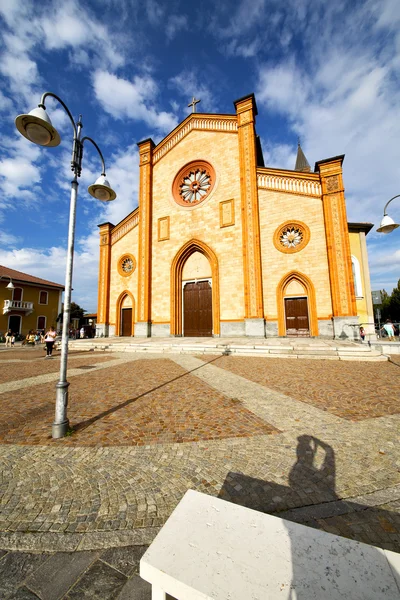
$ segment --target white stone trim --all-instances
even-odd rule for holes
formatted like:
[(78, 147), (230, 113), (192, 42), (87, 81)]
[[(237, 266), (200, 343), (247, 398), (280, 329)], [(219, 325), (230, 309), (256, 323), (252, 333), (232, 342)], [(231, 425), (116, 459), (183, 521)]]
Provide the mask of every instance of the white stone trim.
[(314, 181), (301, 178), (257, 173), (257, 184), (258, 188), (282, 191), (287, 193), (300, 194), (311, 196), (321, 196), (321, 185), (318, 181)]

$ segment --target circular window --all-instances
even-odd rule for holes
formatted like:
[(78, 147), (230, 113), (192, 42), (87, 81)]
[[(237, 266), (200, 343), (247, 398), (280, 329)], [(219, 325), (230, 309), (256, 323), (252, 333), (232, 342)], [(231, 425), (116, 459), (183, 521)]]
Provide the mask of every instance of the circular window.
[(292, 253), (300, 251), (308, 244), (310, 237), (310, 232), (308, 226), (301, 222), (288, 221), (283, 224), (275, 231), (274, 238), (274, 246), (280, 251), (286, 253)]
[(173, 196), (178, 205), (185, 207), (192, 207), (201, 203), (208, 197), (214, 186), (215, 182), (215, 172), (212, 166), (207, 161), (194, 161), (181, 169), (176, 176), (173, 183), (172, 190)]
[(131, 275), (134, 271), (136, 267), (136, 261), (133, 255), (129, 254), (125, 254), (119, 259), (118, 266), (118, 270), (119, 274), (123, 276), (127, 276)]

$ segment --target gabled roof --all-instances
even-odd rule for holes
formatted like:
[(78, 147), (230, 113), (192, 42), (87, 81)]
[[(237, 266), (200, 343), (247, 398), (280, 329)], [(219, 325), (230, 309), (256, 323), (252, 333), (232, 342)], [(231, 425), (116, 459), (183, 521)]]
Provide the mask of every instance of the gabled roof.
[(36, 277), (4, 266), (0, 265), (0, 277), (12, 278), (13, 282), (18, 281), (16, 282), (30, 283), (36, 285), (42, 285), (48, 287), (58, 288), (63, 290), (65, 286), (53, 282)]

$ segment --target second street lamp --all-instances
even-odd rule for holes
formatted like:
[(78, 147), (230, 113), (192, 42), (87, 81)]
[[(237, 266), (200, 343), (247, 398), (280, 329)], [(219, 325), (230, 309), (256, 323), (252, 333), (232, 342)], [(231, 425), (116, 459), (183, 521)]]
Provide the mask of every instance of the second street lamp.
[(384, 215), (381, 221), (379, 228), (376, 228), (378, 232), (387, 234), (392, 232), (396, 228), (400, 227), (400, 224), (395, 223), (395, 222), (389, 215), (388, 216), (386, 211), (388, 206), (393, 199), (398, 198), (400, 197), (400, 195), (395, 195), (397, 196), (392, 197), (386, 204), (384, 208)]
[(97, 144), (89, 137), (81, 137), (82, 124), (81, 117), (75, 122), (67, 106), (58, 96), (50, 92), (46, 92), (42, 97), (39, 105), (28, 114), (19, 115), (15, 120), (16, 127), (20, 133), (30, 141), (38, 145), (54, 147), (60, 144), (61, 139), (57, 131), (53, 126), (46, 110), (45, 101), (47, 97), (52, 97), (60, 103), (70, 119), (73, 129), (73, 137), (71, 166), (74, 176), (71, 182), (71, 191), (67, 257), (65, 285), (60, 370), (60, 377), (56, 387), (56, 397), (55, 420), (52, 426), (52, 438), (59, 438), (65, 436), (69, 427), (69, 422), (67, 417), (68, 395), (67, 369), (68, 353), (68, 327), (70, 320), (70, 313), (72, 282), (74, 245), (76, 213), (76, 205), (78, 190), (78, 178), (81, 174), (84, 143), (88, 141), (95, 147), (100, 157), (102, 165), (102, 171), (100, 176), (93, 185), (88, 188), (89, 193), (95, 198), (102, 201), (111, 201), (116, 198), (116, 194), (110, 185), (106, 177), (104, 158)]

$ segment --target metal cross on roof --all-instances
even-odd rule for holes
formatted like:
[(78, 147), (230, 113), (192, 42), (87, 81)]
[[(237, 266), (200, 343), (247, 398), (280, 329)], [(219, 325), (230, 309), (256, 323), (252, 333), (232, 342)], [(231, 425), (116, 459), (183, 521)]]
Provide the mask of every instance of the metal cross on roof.
[(193, 95), (192, 102), (188, 104), (188, 107), (192, 106), (193, 107), (192, 112), (195, 113), (196, 111), (196, 104), (202, 101), (200, 100), (196, 100), (194, 96)]

